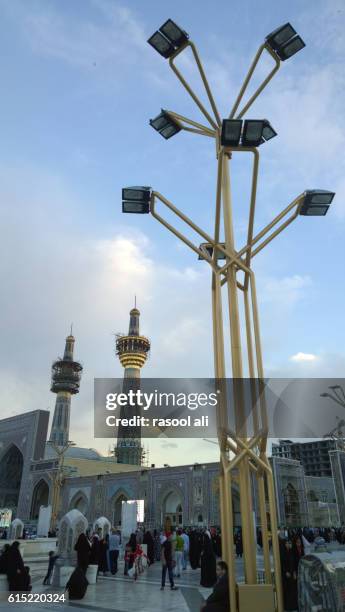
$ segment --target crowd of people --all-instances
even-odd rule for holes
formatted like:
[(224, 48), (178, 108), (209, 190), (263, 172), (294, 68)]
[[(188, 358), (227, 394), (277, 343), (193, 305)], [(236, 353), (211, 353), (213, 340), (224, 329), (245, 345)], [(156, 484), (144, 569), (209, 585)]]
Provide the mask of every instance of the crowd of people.
[[(99, 528), (93, 534), (85, 533), (80, 534), (75, 545), (77, 556), (77, 566), (67, 584), (70, 599), (81, 599), (88, 588), (87, 571), (90, 565), (97, 566), (98, 573), (115, 575), (118, 571), (121, 551), (123, 551), (123, 572), (125, 576), (137, 580), (146, 567), (159, 562), (161, 566), (161, 590), (165, 590), (167, 579), (171, 590), (177, 590), (176, 582), (187, 568), (188, 563), (192, 570), (200, 569), (200, 585), (214, 590), (202, 608), (202, 612), (229, 612), (228, 570), (226, 564), (221, 560), (222, 552), (221, 534), (219, 529), (173, 528), (162, 530), (144, 531), (139, 529), (123, 542), (121, 532), (115, 529), (106, 534)], [(345, 545), (345, 526), (338, 528), (300, 528), (296, 529), (280, 528), (278, 533), (284, 604), (284, 610), (289, 611), (298, 610), (298, 593), (297, 584), (299, 564), (304, 555), (309, 553), (312, 547), (316, 550), (326, 550), (327, 544), (333, 542)], [(30, 568), (24, 564), (19, 548), (20, 543), (16, 541), (11, 544), (5, 543), (0, 554), (0, 574), (6, 574), (10, 591), (31, 591)], [(233, 534), (234, 550), (237, 558), (242, 558), (243, 553), (242, 532), (238, 527)], [(53, 571), (58, 556), (54, 550), (49, 552), (48, 568), (43, 584), (50, 585)], [(262, 547), (262, 533), (257, 529), (257, 545)]]

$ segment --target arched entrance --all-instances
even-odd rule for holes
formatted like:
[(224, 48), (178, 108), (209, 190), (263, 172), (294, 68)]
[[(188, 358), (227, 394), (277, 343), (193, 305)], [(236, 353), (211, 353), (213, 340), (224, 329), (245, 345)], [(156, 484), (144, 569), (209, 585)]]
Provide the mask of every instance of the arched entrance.
[(123, 494), (119, 494), (115, 500), (113, 508), (113, 524), (116, 528), (121, 526), (122, 518), (122, 503), (128, 501), (128, 497), (127, 497)]
[(80, 512), (85, 516), (86, 516), (88, 509), (88, 501), (85, 495), (82, 491), (80, 491), (73, 497), (70, 503), (69, 509), (72, 510), (72, 509), (76, 509)]
[(162, 507), (162, 525), (168, 523), (172, 526), (178, 527), (179, 526), (183, 527), (183, 509), (181, 496), (175, 491), (170, 491), (164, 499)]
[(30, 519), (34, 520), (38, 520), (39, 516), (40, 506), (48, 506), (49, 493), (49, 489), (48, 485), (44, 479), (41, 479), (36, 485), (33, 492), (30, 516)]
[(12, 509), (13, 516), (15, 516), (17, 507), (21, 483), (23, 467), (23, 456), (19, 449), (13, 443), (7, 450), (0, 461), (0, 506)]

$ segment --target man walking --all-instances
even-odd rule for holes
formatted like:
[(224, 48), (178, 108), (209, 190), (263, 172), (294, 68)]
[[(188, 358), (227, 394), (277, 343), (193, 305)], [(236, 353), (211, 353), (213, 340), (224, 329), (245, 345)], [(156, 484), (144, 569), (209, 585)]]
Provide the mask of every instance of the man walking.
[(109, 543), (108, 543), (110, 570), (112, 575), (116, 574), (118, 570), (118, 560), (120, 549), (120, 532), (112, 528), (111, 534), (109, 536)]
[(163, 536), (162, 541), (161, 553), (162, 571), (162, 575), (161, 590), (164, 590), (166, 577), (166, 573), (168, 572), (171, 590), (177, 590), (177, 588), (174, 584), (173, 571), (172, 543), (172, 538), (171, 534), (168, 534), (168, 537)]

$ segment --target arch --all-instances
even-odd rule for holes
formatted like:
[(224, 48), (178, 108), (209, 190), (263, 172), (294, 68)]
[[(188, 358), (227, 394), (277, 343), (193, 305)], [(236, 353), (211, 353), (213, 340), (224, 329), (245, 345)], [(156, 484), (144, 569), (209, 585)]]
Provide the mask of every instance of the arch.
[(166, 492), (163, 498), (161, 506), (161, 524), (164, 525), (168, 523), (172, 526), (183, 526), (183, 501), (181, 493), (175, 488), (172, 488)]
[(45, 480), (45, 479), (41, 478), (36, 484), (33, 490), (31, 508), (30, 515), (30, 519), (34, 520), (38, 520), (39, 516), (40, 506), (48, 506), (49, 494), (49, 486)]
[(87, 497), (84, 492), (80, 490), (73, 496), (70, 502), (69, 506), (69, 510), (71, 510), (75, 509), (82, 513), (85, 517), (87, 513), (89, 505), (89, 501)]
[(23, 470), (23, 454), (16, 445), (12, 443), (8, 447), (4, 452), (0, 460), (0, 503), (1, 507), (11, 508), (14, 516), (17, 508)]
[(122, 489), (117, 492), (113, 498), (112, 503), (112, 509), (113, 525), (120, 528), (122, 520), (122, 503), (129, 500), (128, 494)]

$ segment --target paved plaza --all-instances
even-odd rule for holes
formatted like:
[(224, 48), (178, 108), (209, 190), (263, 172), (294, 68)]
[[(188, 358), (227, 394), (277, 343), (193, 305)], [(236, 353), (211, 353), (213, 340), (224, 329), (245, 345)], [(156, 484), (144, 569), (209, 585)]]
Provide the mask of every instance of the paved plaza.
[[(164, 591), (160, 590), (161, 563), (157, 562), (150, 567), (135, 581), (123, 575), (123, 563), (119, 563), (119, 573), (115, 576), (100, 576), (96, 585), (89, 585), (85, 598), (77, 601), (53, 603), (31, 604), (9, 603), (2, 598), (0, 602), (0, 609), (13, 610), (20, 612), (39, 609), (46, 610), (63, 610), (73, 608), (77, 610), (94, 611), (111, 610), (115, 612), (164, 612), (199, 612), (201, 603), (213, 590), (200, 587), (200, 569), (192, 570), (189, 566), (180, 577), (175, 579), (175, 584), (179, 587), (177, 591), (171, 591), (168, 581)], [(63, 589), (52, 587), (43, 586), (42, 582), (47, 568), (47, 560), (28, 560), (32, 581), (32, 593), (62, 593)], [(237, 575), (239, 580), (243, 579), (243, 561), (239, 560), (237, 566)], [(262, 569), (262, 557), (258, 556), (258, 567)], [(3, 594), (7, 599), (7, 594)]]

